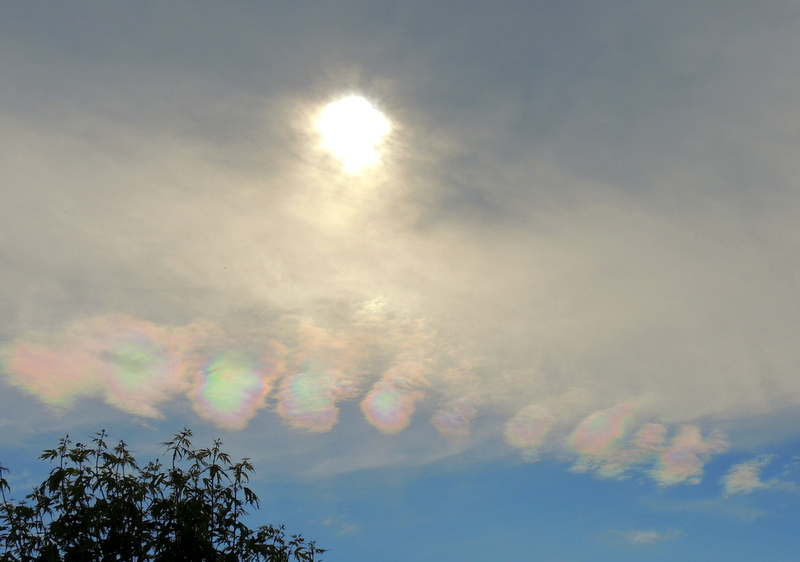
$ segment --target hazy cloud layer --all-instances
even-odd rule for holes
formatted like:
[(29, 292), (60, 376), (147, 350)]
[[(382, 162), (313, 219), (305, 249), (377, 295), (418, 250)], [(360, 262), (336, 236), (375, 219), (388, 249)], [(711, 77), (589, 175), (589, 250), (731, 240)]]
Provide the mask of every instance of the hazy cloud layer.
[[(59, 409), (87, 396), (139, 417), (168, 416), (184, 399), (201, 419), (228, 429), (246, 429), (262, 416), (274, 416), (299, 433), (333, 433), (337, 423), (362, 424), (389, 445), (382, 460), (435, 457), (490, 443), (502, 443), (531, 460), (551, 455), (608, 478), (643, 470), (663, 485), (698, 481), (708, 459), (734, 445), (736, 430), (754, 415), (796, 408), (800, 400), (800, 352), (798, 140), (800, 125), (798, 11), (789, 2), (710, 4), (698, 13), (686, 3), (664, 6), (609, 2), (572, 8), (520, 6), (479, 13), (440, 5), (374, 3), (368, 10), (337, 2), (300, 8), (262, 7), (138, 10), (121, 3), (70, 13), (9, 6), (0, 29), (0, 171), (0, 329), (6, 402), (22, 390)], [(324, 104), (352, 91), (362, 92), (384, 111), (393, 127), (378, 167), (350, 176), (322, 150), (312, 122)], [(419, 423), (434, 428), (423, 454), (410, 443)], [(734, 494), (752, 468), (728, 476)], [(348, 403), (360, 417), (341, 414)], [(780, 438), (797, 433), (781, 426)]]

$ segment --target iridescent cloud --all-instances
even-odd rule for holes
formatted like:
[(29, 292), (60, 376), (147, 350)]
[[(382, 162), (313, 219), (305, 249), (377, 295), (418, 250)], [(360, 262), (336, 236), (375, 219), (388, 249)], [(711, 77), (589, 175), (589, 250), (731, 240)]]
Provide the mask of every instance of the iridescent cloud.
[(465, 361), (453, 368), (446, 370), (438, 383), (446, 397), (441, 403), (431, 418), (431, 422), (443, 436), (453, 439), (463, 439), (471, 433), (473, 420), (477, 416), (479, 407), (487, 400), (487, 393), (480, 380), (473, 370), (477, 361)]
[[(441, 400), (430, 421), (443, 436), (457, 440), (468, 437), (479, 408), (487, 405), (491, 416), (506, 397), (474, 372), (479, 359), (459, 357), (419, 323), (389, 318), (377, 303), (371, 303), (336, 331), (287, 317), (264, 343), (247, 339), (246, 345), (209, 323), (169, 328), (121, 315), (109, 315), (78, 322), (59, 335), (42, 335), (18, 339), (0, 350), (4, 375), (9, 383), (56, 407), (68, 407), (81, 397), (98, 398), (115, 407), (140, 416), (160, 417), (159, 405), (184, 394), (200, 417), (230, 429), (243, 429), (272, 396), (277, 401), (276, 412), (292, 428), (312, 432), (328, 432), (338, 422), (340, 402), (358, 397), (370, 372), (384, 372), (361, 399), (360, 406), (368, 423), (387, 435), (407, 429), (425, 389), (432, 386)], [(704, 440), (698, 427), (683, 424), (669, 441), (669, 427), (660, 423), (634, 424), (646, 401), (638, 397), (578, 419), (592, 399), (587, 390), (573, 389), (519, 409), (504, 425), (501, 438), (531, 461), (545, 450), (568, 451), (576, 460), (573, 471), (592, 471), (603, 477), (623, 477), (635, 470), (647, 472), (662, 485), (698, 482), (708, 458), (728, 448), (721, 433), (713, 432)], [(743, 493), (765, 486), (758, 476), (760, 465), (755, 461), (734, 466), (723, 481), (728, 494)]]
[(7, 382), (35, 396), (46, 403), (59, 406), (69, 406), (80, 396), (102, 396), (102, 385), (104, 366), (96, 351), (88, 342), (66, 340), (49, 345), (21, 341), (3, 351)]
[(339, 407), (335, 406), (337, 402), (352, 395), (348, 377), (341, 371), (313, 361), (308, 361), (297, 370), (282, 379), (278, 395), (279, 401), (277, 410), (280, 416), (292, 427), (312, 432), (327, 432), (338, 422)]
[(203, 332), (203, 328), (196, 326), (175, 330), (160, 328), (150, 323), (123, 316), (110, 316), (92, 319), (75, 325), (59, 338), (44, 338), (40, 341), (18, 341), (3, 351), (9, 382), (35, 395), (47, 403), (66, 407), (82, 396), (101, 396), (108, 403), (128, 412), (148, 417), (160, 417), (157, 404), (170, 399), (187, 388), (185, 354), (193, 339)]
[(360, 371), (358, 363), (362, 356), (360, 346), (348, 338), (337, 335), (306, 322), (298, 327), (298, 344), (288, 363), (287, 374), (281, 381), (277, 397), (279, 401), (277, 411), (287, 424), (294, 428), (312, 432), (327, 432), (338, 422), (339, 409), (337, 403), (354, 397), (358, 390), (356, 373)]
[(361, 402), (361, 408), (368, 422), (383, 432), (391, 434), (398, 433), (407, 427), (415, 410), (415, 402), (425, 396), (417, 388), (429, 385), (423, 377), (424, 366), (416, 362), (404, 362), (389, 369)]
[(510, 420), (506, 424), (504, 428), (504, 438), (506, 443), (515, 448), (522, 449), (526, 456), (532, 456), (544, 443), (545, 439), (552, 428), (556, 420), (555, 416), (545, 407), (541, 405), (531, 405), (522, 409)]
[(633, 445), (635, 450), (639, 451), (643, 454), (651, 454), (658, 453), (663, 448), (668, 430), (665, 425), (658, 423), (645, 423), (642, 427), (636, 434), (633, 439)]
[(272, 351), (257, 360), (248, 354), (233, 350), (225, 351), (210, 357), (196, 373), (193, 386), (189, 393), (196, 412), (202, 417), (229, 429), (243, 429), (258, 410), (264, 407), (266, 398), (272, 389), (273, 382), (281, 374), (285, 349), (273, 341), (268, 347)]
[(707, 439), (703, 439), (699, 428), (692, 425), (682, 425), (667, 447), (661, 452), (658, 466), (652, 474), (660, 484), (665, 486), (684, 482), (692, 484), (699, 483), (703, 468), (706, 463), (713, 454), (724, 452), (730, 446), (720, 431), (712, 431)]
[(662, 487), (682, 482), (698, 483), (704, 467), (712, 455), (726, 450), (728, 445), (721, 432), (713, 431), (707, 439), (702, 438), (699, 427), (683, 424), (669, 443), (665, 445), (668, 428), (664, 424), (646, 423), (632, 436), (628, 436), (632, 421), (633, 403), (626, 403), (593, 414), (586, 418), (573, 433), (570, 440), (571, 447), (580, 457), (573, 470), (579, 471), (594, 470), (599, 476), (616, 478), (624, 476), (632, 470), (653, 467), (648, 472)]
[(625, 476), (630, 470), (653, 464), (657, 461), (658, 455), (663, 449), (668, 428), (662, 424), (654, 423), (645, 423), (629, 441), (623, 442), (608, 450), (605, 454), (589, 459), (583, 459), (587, 466), (592, 465), (599, 475), (608, 478), (617, 478)]
[(146, 416), (161, 416), (155, 406), (186, 390), (187, 384), (185, 355), (189, 347), (195, 343), (196, 333), (191, 329), (167, 330), (146, 322), (121, 317), (100, 319), (94, 330), (103, 350), (100, 355), (108, 367), (106, 386), (107, 402), (129, 412)]
[(579, 456), (572, 468), (573, 471), (582, 472), (592, 470), (602, 477), (611, 478), (622, 477), (644, 455), (630, 439), (637, 403), (628, 401), (594, 413), (588, 416), (577, 426), (568, 439), (569, 448)]
[(604, 457), (615, 447), (616, 447), (629, 429), (635, 408), (634, 404), (627, 402), (592, 414), (583, 420), (570, 437), (570, 447), (579, 454), (591, 457)]
[(465, 396), (465, 397), (454, 399), (447, 402), (439, 409), (433, 415), (431, 422), (441, 434), (447, 437), (465, 437), (469, 435), (471, 430), (472, 421), (477, 414), (480, 400), (477, 396)]

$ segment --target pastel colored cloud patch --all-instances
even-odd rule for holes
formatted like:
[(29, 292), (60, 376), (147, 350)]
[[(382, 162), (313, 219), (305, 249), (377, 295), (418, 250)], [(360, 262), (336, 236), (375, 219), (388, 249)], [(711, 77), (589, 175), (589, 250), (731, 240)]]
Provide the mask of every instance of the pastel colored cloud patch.
[(769, 463), (769, 459), (762, 458), (740, 463), (732, 467), (723, 478), (723, 483), (726, 495), (745, 494), (749, 494), (756, 490), (768, 487), (760, 478), (760, 470)]
[(431, 422), (441, 434), (447, 437), (457, 437), (462, 438), (468, 436), (471, 430), (472, 422), (478, 412), (479, 397), (475, 396), (467, 396), (448, 401), (439, 409), (433, 415)]
[(415, 403), (425, 396), (417, 388), (428, 384), (423, 377), (424, 366), (415, 362), (406, 362), (395, 366), (386, 371), (381, 380), (377, 382), (361, 402), (361, 408), (368, 422), (383, 432), (391, 434), (400, 432), (408, 426), (415, 411)]
[(729, 444), (720, 431), (712, 431), (708, 438), (704, 439), (701, 434), (700, 428), (690, 425), (682, 425), (667, 447), (663, 449), (660, 455), (659, 463), (653, 474), (657, 481), (664, 486), (685, 482), (695, 484), (699, 482), (705, 464), (711, 455), (724, 452), (728, 449)]
[[(394, 323), (383, 324), (379, 313), (359, 311), (352, 322), (333, 332), (311, 324), (285, 322), (275, 338), (244, 344), (210, 323), (167, 328), (123, 315), (102, 316), (76, 323), (62, 333), (19, 338), (1, 350), (6, 381), (59, 408), (66, 408), (82, 397), (96, 397), (124, 411), (146, 417), (160, 417), (159, 405), (185, 395), (199, 416), (219, 426), (238, 431), (275, 398), (275, 412), (293, 429), (317, 433), (329, 432), (339, 420), (340, 403), (363, 394), (359, 405), (368, 423), (385, 434), (398, 434), (408, 427), (428, 387), (442, 398), (429, 421), (443, 438), (468, 440), (479, 408), (488, 405), (489, 415), (498, 415), (497, 394), (474, 372), (477, 361), (438, 353), (435, 336), (418, 329), (399, 330)], [(504, 423), (500, 438), (528, 460), (535, 460), (545, 451), (575, 459), (572, 471), (592, 471), (604, 478), (624, 478), (634, 471), (646, 472), (662, 485), (698, 481), (708, 459), (728, 446), (721, 434), (713, 431), (705, 440), (697, 427), (685, 423), (669, 441), (670, 427), (656, 422), (639, 423), (645, 399), (633, 399), (586, 414), (591, 397), (586, 390), (574, 389), (521, 408)], [(755, 467), (741, 466), (729, 475), (728, 493), (740, 493), (757, 485)], [(364, 383), (373, 369), (383, 375), (364, 390)]]
[(243, 429), (260, 408), (264, 408), (266, 399), (272, 389), (273, 381), (282, 373), (284, 349), (273, 341), (271, 353), (256, 360), (249, 355), (239, 351), (225, 351), (210, 357), (196, 373), (194, 384), (189, 394), (196, 412), (203, 417), (229, 429)]
[(530, 405), (522, 409), (511, 419), (505, 424), (503, 435), (506, 443), (515, 448), (522, 449), (527, 456), (533, 455), (544, 443), (547, 436), (556, 420), (555, 416), (546, 408), (540, 405)]
[(59, 406), (68, 406), (81, 397), (101, 396), (108, 403), (130, 413), (148, 417), (161, 417), (157, 405), (188, 389), (186, 351), (206, 336), (206, 326), (196, 325), (175, 329), (166, 329), (147, 322), (120, 315), (93, 318), (76, 324), (57, 337), (48, 335), (19, 340), (3, 350), (8, 382), (38, 397), (47, 403)]
[(570, 438), (570, 445), (575, 452), (592, 457), (602, 457), (607, 455), (620, 441), (625, 435), (631, 422), (635, 406), (630, 403), (623, 403), (608, 409), (597, 412), (587, 417), (575, 430)]
[(312, 432), (327, 432), (338, 422), (339, 409), (335, 403), (349, 395), (346, 388), (347, 378), (341, 371), (318, 364), (312, 361), (305, 364), (297, 371), (286, 376), (280, 383), (278, 414), (292, 427)]

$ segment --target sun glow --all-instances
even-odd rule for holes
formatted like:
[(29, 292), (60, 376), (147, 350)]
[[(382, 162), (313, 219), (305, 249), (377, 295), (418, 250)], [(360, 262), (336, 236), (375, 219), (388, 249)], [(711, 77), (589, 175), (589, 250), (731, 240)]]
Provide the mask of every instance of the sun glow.
[(380, 158), (379, 147), (391, 129), (388, 119), (364, 98), (357, 95), (352, 95), (331, 103), (323, 109), (317, 122), (317, 128), (322, 138), (322, 146), (341, 162), (346, 172), (354, 174), (377, 164)]

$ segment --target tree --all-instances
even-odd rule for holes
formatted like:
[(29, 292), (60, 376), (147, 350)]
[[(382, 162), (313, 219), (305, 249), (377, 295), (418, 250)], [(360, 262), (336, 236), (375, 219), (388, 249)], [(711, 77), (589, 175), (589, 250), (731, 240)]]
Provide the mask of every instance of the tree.
[(314, 562), (316, 555), (325, 551), (297, 535), (286, 537), (283, 526), (266, 525), (252, 530), (241, 521), (248, 507), (259, 507), (258, 496), (246, 485), (254, 468), (247, 457), (234, 464), (217, 439), (212, 448), (192, 449), (190, 430), (184, 429), (162, 445), (170, 462), (166, 467), (157, 459), (140, 468), (124, 441), (111, 448), (105, 431), (95, 434), (89, 446), (62, 438), (55, 449), (46, 449), (40, 457), (55, 465), (46, 479), (20, 502), (9, 499), (10, 488), (4, 476), (8, 471), (0, 464), (0, 562), (291, 562)]

